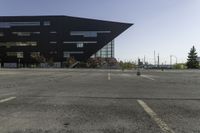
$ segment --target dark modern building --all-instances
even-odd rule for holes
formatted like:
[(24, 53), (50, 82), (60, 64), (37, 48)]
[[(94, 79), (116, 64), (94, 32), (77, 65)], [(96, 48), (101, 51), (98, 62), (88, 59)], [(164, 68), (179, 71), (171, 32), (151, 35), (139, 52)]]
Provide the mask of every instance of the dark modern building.
[(5, 66), (9, 64), (18, 64), (20, 61), (20, 64), (33, 64), (37, 62), (36, 57), (42, 57), (45, 59), (52, 59), (53, 62), (62, 63), (66, 61), (66, 58), (73, 57), (78, 61), (85, 61), (91, 57), (114, 57), (114, 38), (115, 38), (124, 31), (129, 28), (133, 24), (126, 23), (114, 22), (98, 20), (82, 18), (65, 16), (4, 16), (0, 18), (0, 60), (1, 64)]

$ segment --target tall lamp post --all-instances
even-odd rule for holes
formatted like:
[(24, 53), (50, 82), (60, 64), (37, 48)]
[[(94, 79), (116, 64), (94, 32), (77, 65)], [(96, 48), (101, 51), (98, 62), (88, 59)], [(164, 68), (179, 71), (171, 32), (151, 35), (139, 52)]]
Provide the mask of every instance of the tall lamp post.
[(172, 69), (172, 58), (173, 56), (176, 60), (176, 66), (177, 64), (178, 58), (174, 55), (170, 55), (170, 64)]

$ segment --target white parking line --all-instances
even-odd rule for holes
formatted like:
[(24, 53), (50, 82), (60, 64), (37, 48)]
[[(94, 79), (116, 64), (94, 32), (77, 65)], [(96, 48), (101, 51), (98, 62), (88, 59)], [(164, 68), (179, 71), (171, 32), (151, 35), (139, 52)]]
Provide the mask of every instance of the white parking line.
[(157, 114), (143, 101), (141, 100), (137, 100), (137, 101), (142, 107), (146, 112), (157, 124), (161, 129), (163, 132), (164, 133), (176, 133), (170, 128), (169, 128), (167, 124), (159, 118)]
[(156, 80), (154, 79), (149, 76), (146, 75), (142, 75), (140, 76), (151, 80)]
[(0, 103), (6, 102), (12, 100), (16, 98), (17, 97), (11, 97), (4, 99), (0, 100)]
[(108, 73), (108, 80), (111, 80), (111, 73)]

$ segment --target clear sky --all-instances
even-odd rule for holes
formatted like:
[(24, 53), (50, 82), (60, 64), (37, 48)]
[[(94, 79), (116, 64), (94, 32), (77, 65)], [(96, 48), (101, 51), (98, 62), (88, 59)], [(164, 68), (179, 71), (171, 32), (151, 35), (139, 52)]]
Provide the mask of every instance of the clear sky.
[(146, 55), (146, 60), (153, 62), (153, 55), (155, 49), (157, 55), (159, 52), (161, 59), (161, 63), (169, 62), (169, 57), (171, 54), (177, 56), (178, 62), (182, 62), (186, 61), (188, 53), (193, 44), (197, 49), (200, 56), (200, 0), (0, 0), (0, 16), (21, 15), (66, 15), (100, 19), (133, 23), (136, 24), (122, 34), (115, 40), (116, 46), (116, 58), (123, 60), (130, 60), (135, 61), (138, 57), (142, 58)]

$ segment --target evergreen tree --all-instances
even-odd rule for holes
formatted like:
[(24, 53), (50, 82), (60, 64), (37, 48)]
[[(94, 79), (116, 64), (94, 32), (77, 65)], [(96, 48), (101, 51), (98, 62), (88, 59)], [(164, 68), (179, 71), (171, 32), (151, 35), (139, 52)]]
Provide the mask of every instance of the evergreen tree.
[(193, 46), (190, 51), (188, 55), (187, 63), (187, 67), (190, 69), (195, 69), (199, 68), (199, 62), (197, 60), (197, 56), (198, 58), (197, 53), (195, 47)]

